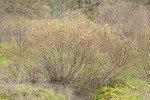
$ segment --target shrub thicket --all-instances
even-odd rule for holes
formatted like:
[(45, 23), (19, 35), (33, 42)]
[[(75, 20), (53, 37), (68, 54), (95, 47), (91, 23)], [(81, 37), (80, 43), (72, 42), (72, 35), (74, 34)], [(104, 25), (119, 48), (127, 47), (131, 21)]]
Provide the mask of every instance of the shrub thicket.
[[(122, 70), (127, 67), (126, 65), (130, 59), (139, 56), (143, 59), (148, 59), (144, 57), (146, 52), (141, 50), (150, 50), (145, 45), (146, 49), (144, 49), (143, 44), (137, 45), (137, 43), (141, 41), (139, 33), (143, 35), (142, 30), (144, 30), (144, 27), (148, 25), (147, 20), (147, 10), (140, 7), (136, 8), (132, 5), (128, 5), (128, 3), (121, 3), (120, 7), (119, 3), (112, 5), (104, 5), (106, 6), (98, 9), (105, 12), (97, 12), (96, 19), (94, 20), (90, 20), (83, 15), (78, 13), (73, 13), (60, 19), (52, 19), (30, 20), (26, 18), (18, 18), (18, 20), (6, 17), (6, 20), (3, 20), (1, 25), (2, 29), (0, 34), (4, 34), (0, 41), (7, 41), (11, 46), (6, 47), (0, 46), (1, 50), (0, 51), (1, 55), (8, 57), (10, 59), (9, 63), (2, 68), (1, 73), (0, 72), (2, 81), (9, 83), (14, 82), (34, 82), (55, 82), (77, 84), (84, 84), (96, 86), (96, 85), (101, 83), (103, 84), (109, 82), (119, 75)], [(144, 66), (144, 68), (149, 68), (145, 70), (146, 72), (150, 68)], [(133, 13), (140, 16), (133, 16), (132, 17)], [(138, 50), (144, 52), (143, 54), (138, 52)], [(108, 15), (111, 15), (111, 20), (109, 19)], [(120, 10), (116, 9), (119, 6)], [(122, 15), (117, 17), (117, 14)]]

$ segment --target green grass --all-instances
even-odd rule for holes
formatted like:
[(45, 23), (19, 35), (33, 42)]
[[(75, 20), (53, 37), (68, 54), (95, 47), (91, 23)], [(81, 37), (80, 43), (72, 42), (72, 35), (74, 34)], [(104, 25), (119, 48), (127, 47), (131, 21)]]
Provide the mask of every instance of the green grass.
[(17, 45), (15, 43), (9, 42), (1, 42), (0, 44), (0, 48), (1, 46), (3, 50), (4, 49), (8, 48), (13, 45)]
[[(8, 63), (10, 59), (3, 54), (0, 54), (0, 66), (3, 65), (4, 65)], [(4, 51), (10, 47), (11, 45), (12, 47), (12, 43), (5, 42), (1, 42), (3, 43), (0, 43), (0, 51)]]
[(139, 95), (142, 99), (140, 100), (149, 100), (150, 98), (150, 96), (148, 95), (150, 92), (150, 82), (148, 81), (146, 80), (148, 79), (144, 79), (146, 76), (144, 72), (142, 71), (141, 70), (140, 66), (143, 66), (139, 63), (141, 62), (137, 59), (134, 60), (133, 60), (128, 64), (128, 68), (124, 70), (124, 72), (120, 75), (119, 79), (123, 80), (125, 82), (130, 85), (131, 85), (136, 89), (131, 91), (136, 95)]
[(6, 57), (2, 55), (0, 55), (0, 65), (3, 65), (8, 63), (9, 62), (9, 58)]
[(138, 87), (136, 88), (144, 87), (142, 88), (146, 87), (149, 88), (150, 86), (150, 82), (147, 81), (143, 78), (146, 77), (145, 73), (142, 71), (141, 70), (140, 66), (143, 66), (139, 63), (141, 62), (137, 59), (135, 60), (134, 60), (130, 62), (129, 63), (126, 69), (121, 73), (120, 77), (117, 78), (120, 79), (127, 83), (132, 84), (132, 85)]
[(66, 100), (65, 96), (60, 93), (58, 93), (51, 89), (49, 89), (38, 87), (33, 86), (17, 85), (11, 85), (13, 86), (7, 85), (0, 85), (0, 100)]
[[(55, 92), (55, 91), (51, 89), (45, 88), (34, 86), (17, 85), (0, 85), (0, 100), (66, 100), (65, 96), (63, 94)], [(4, 54), (0, 54), (0, 67), (7, 65), (11, 59), (5, 55)], [(8, 48), (15, 45), (14, 43), (2, 42), (4, 43), (0, 43), (1, 50), (3, 50), (3, 51), (7, 49), (10, 49)], [(22, 60), (26, 60), (23, 62), (33, 63), (32, 61), (27, 59), (27, 60), (22, 58)]]
[(144, 79), (140, 78), (145, 76), (145, 74), (141, 71), (140, 70), (140, 61), (137, 59), (133, 59), (135, 60), (130, 61), (126, 68), (117, 79), (119, 81), (111, 83), (111, 85), (100, 86), (95, 95), (93, 99), (94, 100), (150, 100), (150, 95), (149, 97), (150, 91), (150, 82), (148, 82)]

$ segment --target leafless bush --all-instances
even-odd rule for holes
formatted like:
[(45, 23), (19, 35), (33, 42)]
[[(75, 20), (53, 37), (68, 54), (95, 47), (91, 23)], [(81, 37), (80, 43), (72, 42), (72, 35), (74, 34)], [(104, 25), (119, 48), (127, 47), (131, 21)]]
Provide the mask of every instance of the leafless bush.
[[(149, 73), (149, 60), (148, 62), (149, 56), (149, 46), (147, 42), (149, 38), (148, 37), (148, 28), (146, 27), (149, 27), (149, 12), (147, 8), (142, 6), (143, 5), (138, 5), (133, 2), (134, 3), (121, 1), (112, 5), (107, 3), (99, 6), (96, 10), (95, 13), (95, 21), (98, 23), (104, 23), (102, 24), (108, 23), (114, 26), (117, 30), (117, 34), (118, 34), (124, 38), (124, 36), (126, 37), (125, 42), (127, 38), (129, 41), (125, 43), (128, 46), (127, 48), (128, 48), (130, 43), (132, 44), (133, 43), (135, 45), (132, 45), (134, 49), (134, 54), (136, 54), (136, 58), (138, 56), (140, 57), (144, 68), (147, 74)], [(107, 50), (111, 50), (109, 51), (114, 52), (112, 57), (116, 57), (118, 57), (113, 55), (117, 53), (119, 55), (120, 51), (121, 53), (123, 49), (121, 51), (118, 46), (118, 50), (116, 49), (110, 49), (116, 47), (114, 46), (109, 46), (107, 47), (112, 47)], [(125, 57), (122, 56), (122, 57), (118, 59), (120, 60)], [(115, 61), (119, 61), (116, 58), (115, 59)], [(111, 45), (109, 42), (107, 45)], [(133, 51), (131, 50), (126, 50), (129, 51)], [(116, 45), (119, 46), (119, 45), (120, 44)], [(115, 40), (118, 41), (120, 40)]]
[(147, 27), (147, 28), (143, 30), (143, 32), (138, 35), (138, 41), (139, 55), (141, 61), (143, 66), (143, 68), (145, 72), (149, 79), (150, 77), (150, 40), (149, 42), (150, 38), (149, 31), (149, 27)]
[(17, 16), (12, 18), (7, 16), (5, 16), (1, 22), (1, 31), (0, 33), (2, 37), (3, 41), (8, 41), (12, 42), (10, 41), (15, 41), (19, 44), (17, 45), (22, 44), (26, 30), (27, 30), (27, 26), (26, 26), (27, 24), (26, 23), (27, 19), (23, 17), (17, 17)]
[(138, 20), (139, 27), (136, 27), (139, 29), (135, 36), (137, 43), (138, 56), (139, 56), (142, 66), (143, 69), (148, 77), (149, 79), (150, 75), (150, 63), (149, 58), (150, 60), (150, 56), (149, 52), (150, 50), (149, 46), (150, 48), (149, 42), (150, 38), (149, 33), (149, 13), (148, 9), (142, 7), (139, 9), (139, 13), (138, 11), (137, 16), (140, 16), (135, 18), (139, 19)]
[(39, 67), (42, 69), (42, 73), (46, 78), (48, 82), (54, 82), (73, 83), (77, 82), (82, 83), (91, 83), (95, 81), (98, 83), (98, 81), (103, 83), (108, 81), (118, 74), (124, 67), (128, 60), (132, 54), (132, 46), (133, 41), (117, 34), (116, 28), (108, 24), (104, 25), (96, 24), (85, 18), (84, 16), (75, 14), (70, 17), (65, 18), (60, 20), (42, 20), (41, 22), (35, 21), (30, 22), (37, 24), (36, 30), (30, 32), (27, 36), (27, 43), (30, 44), (28, 49), (33, 60), (37, 62)]
[(145, 17), (144, 19), (145, 13), (148, 14), (147, 10), (145, 10), (147, 9), (141, 6), (143, 5), (136, 5), (135, 7), (134, 3), (122, 1), (118, 1), (117, 3), (111, 5), (111, 4), (106, 3), (102, 5), (98, 6), (98, 7), (95, 11), (95, 21), (98, 23), (103, 23), (103, 24), (107, 23), (113, 25), (115, 25), (117, 28), (119, 34), (122, 34), (128, 37), (132, 37), (131, 38), (135, 37), (135, 35), (139, 33), (145, 25), (146, 23), (147, 25), (148, 21)]
[[(94, 46), (95, 40), (92, 40), (92, 35), (90, 31), (85, 29), (87, 28), (91, 29), (92, 32), (94, 32), (92, 24), (91, 22), (87, 20), (82, 18), (80, 19), (74, 19), (72, 18), (71, 20), (65, 19), (62, 22), (57, 20), (46, 20), (46, 24), (45, 22), (37, 31), (38, 32), (31, 35), (34, 37), (31, 37), (33, 41), (29, 41), (30, 44), (36, 45), (35, 49), (32, 47), (33, 52), (37, 55), (32, 59), (35, 59), (43, 71), (43, 75), (46, 77), (49, 82), (73, 82), (77, 81), (82, 83), (87, 82), (85, 81), (95, 78), (92, 76), (94, 76), (99, 69), (100, 69), (98, 65), (95, 65), (96, 59), (98, 56), (97, 54), (98, 50), (96, 50), (96, 46)], [(78, 31), (79, 25), (81, 29), (79, 29)], [(96, 76), (99, 74), (98, 72)], [(81, 21), (82, 19), (82, 22), (78, 22)], [(29, 39), (30, 40), (30, 36)]]

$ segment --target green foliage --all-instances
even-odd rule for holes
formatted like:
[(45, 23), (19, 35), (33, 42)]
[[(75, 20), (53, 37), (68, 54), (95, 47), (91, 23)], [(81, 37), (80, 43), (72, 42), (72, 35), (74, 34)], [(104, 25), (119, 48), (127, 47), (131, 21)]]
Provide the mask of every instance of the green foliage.
[(8, 100), (6, 99), (7, 97), (5, 93), (4, 93), (0, 93), (0, 100)]
[(94, 100), (141, 100), (141, 98), (130, 91), (130, 89), (134, 89), (134, 86), (128, 85), (122, 81), (120, 80), (116, 80), (118, 81), (114, 81), (111, 85), (101, 86), (100, 87), (100, 88), (97, 93), (93, 99)]
[(138, 0), (138, 2), (146, 6), (146, 4), (147, 6), (149, 1), (147, 0)]

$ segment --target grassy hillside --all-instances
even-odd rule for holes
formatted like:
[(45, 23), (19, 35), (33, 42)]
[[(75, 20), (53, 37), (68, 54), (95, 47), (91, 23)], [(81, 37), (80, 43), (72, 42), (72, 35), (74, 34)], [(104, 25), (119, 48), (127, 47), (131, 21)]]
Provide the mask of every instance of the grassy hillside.
[(131, 61), (130, 62), (127, 66), (127, 67), (116, 80), (111, 83), (111, 85), (107, 85), (101, 86), (100, 87), (97, 91), (94, 97), (92, 98), (95, 100), (149, 100), (150, 98), (149, 93), (150, 95), (150, 81), (148, 80), (144, 80), (148, 78), (142, 79), (145, 77), (146, 77), (144, 73), (142, 73), (140, 69), (139, 69), (141, 65), (138, 59), (135, 59)]
[[(138, 5), (138, 3), (123, 1), (114, 2), (98, 4), (91, 7), (90, 0), (77, 1), (73, 0), (0, 0), (0, 100), (79, 100), (150, 100), (150, 40), (150, 36), (149, 9), (144, 5)], [(81, 8), (77, 6), (81, 3)], [(75, 6), (69, 6), (73, 3)], [(77, 7), (77, 9), (71, 8), (72, 7)], [(83, 9), (83, 12), (78, 8)], [(89, 5), (87, 8), (84, 6)]]

